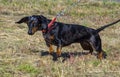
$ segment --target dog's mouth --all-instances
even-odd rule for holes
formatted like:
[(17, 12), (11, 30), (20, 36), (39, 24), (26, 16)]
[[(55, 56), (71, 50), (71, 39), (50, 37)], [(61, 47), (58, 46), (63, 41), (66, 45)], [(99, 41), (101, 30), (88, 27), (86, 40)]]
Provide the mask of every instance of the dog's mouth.
[(32, 35), (39, 29), (35, 27), (35, 28), (30, 29), (28, 32), (29, 35)]

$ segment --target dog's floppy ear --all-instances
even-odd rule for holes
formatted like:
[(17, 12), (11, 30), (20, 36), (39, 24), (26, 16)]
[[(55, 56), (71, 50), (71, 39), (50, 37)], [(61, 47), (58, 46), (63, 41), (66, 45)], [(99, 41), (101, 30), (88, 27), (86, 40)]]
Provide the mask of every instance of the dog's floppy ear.
[(42, 20), (46, 20), (48, 18), (44, 17), (46, 16), (40, 15), (40, 17)]
[(29, 19), (29, 17), (25, 17), (20, 20), (14, 23), (22, 24), (20, 23), (27, 23)]
[(47, 18), (42, 15), (40, 15), (40, 19), (42, 23), (47, 23)]

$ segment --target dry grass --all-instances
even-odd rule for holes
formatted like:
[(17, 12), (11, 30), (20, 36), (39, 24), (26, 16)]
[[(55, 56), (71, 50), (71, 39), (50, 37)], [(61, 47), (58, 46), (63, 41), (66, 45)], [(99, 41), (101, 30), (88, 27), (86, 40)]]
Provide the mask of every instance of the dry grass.
[[(84, 52), (80, 46), (79, 44), (73, 44), (67, 47), (63, 48), (62, 53), (63, 51), (63, 54), (67, 53), (71, 53), (72, 58), (69, 58), (63, 62), (64, 58), (65, 57), (60, 57), (57, 62), (52, 61), (53, 57), (50, 55), (44, 54), (46, 53), (48, 49), (46, 46), (43, 38), (41, 32), (37, 32), (35, 35), (31, 36), (27, 35), (27, 28), (26, 24), (17, 25), (14, 22), (25, 16), (29, 15), (38, 14), (38, 15), (42, 14), (49, 18), (51, 18), (55, 16), (60, 10), (65, 8), (70, 5), (73, 1), (74, 0), (68, 0), (64, 1), (60, 0), (50, 0), (52, 1), (46, 0), (36, 0), (38, 1), (32, 0), (20, 0), (22, 1), (14, 0), (0, 0), (0, 77), (107, 77), (119, 77), (120, 75), (120, 42), (119, 38), (120, 34), (120, 23), (116, 24), (113, 26), (108, 28), (100, 33), (101, 39), (102, 39), (103, 49), (107, 52), (108, 56), (107, 59), (100, 61), (93, 55), (87, 55), (81, 54)], [(66, 12), (64, 16), (60, 17), (58, 21), (64, 22), (67, 23), (74, 23), (83, 25), (94, 28), (97, 28), (101, 26), (114, 21), (120, 18), (120, 3), (108, 1), (97, 1), (91, 0), (93, 1), (88, 1), (82, 0), (82, 2), (70, 10)]]

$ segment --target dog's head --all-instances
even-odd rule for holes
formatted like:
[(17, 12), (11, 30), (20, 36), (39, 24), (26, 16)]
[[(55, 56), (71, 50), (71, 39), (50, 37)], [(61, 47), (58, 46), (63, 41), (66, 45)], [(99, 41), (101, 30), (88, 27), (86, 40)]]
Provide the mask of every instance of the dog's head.
[(47, 28), (47, 18), (41, 15), (32, 15), (34, 16), (30, 16), (24, 17), (17, 22), (15, 23), (21, 24), (22, 23), (26, 23), (28, 26), (28, 33), (29, 35), (33, 35), (36, 31), (41, 30), (46, 30)]

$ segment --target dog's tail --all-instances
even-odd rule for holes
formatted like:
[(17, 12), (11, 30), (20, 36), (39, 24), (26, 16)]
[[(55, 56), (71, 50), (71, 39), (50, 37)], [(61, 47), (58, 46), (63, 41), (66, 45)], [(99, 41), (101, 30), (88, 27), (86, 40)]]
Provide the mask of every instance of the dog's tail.
[(116, 21), (109, 24), (105, 25), (101, 27), (96, 30), (97, 32), (98, 33), (108, 27), (113, 25), (114, 24), (118, 23), (120, 20), (120, 19)]

